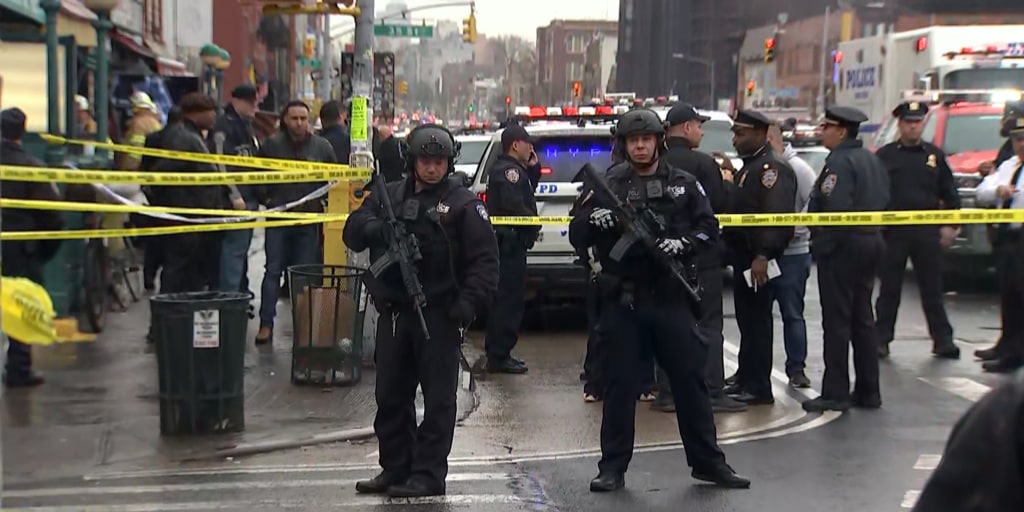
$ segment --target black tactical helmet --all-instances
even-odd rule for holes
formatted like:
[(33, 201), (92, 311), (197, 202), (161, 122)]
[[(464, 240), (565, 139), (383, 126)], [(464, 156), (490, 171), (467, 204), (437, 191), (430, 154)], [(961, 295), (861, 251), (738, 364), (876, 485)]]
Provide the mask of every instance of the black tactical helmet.
[(436, 124), (425, 124), (414, 128), (408, 135), (406, 140), (407, 148), (406, 154), (412, 157), (422, 156), (447, 158), (453, 160), (458, 156), (460, 145), (446, 128)]
[(664, 124), (658, 114), (652, 110), (645, 108), (640, 108), (631, 110), (620, 117), (614, 129), (614, 135), (623, 140), (633, 135), (651, 134), (660, 137), (664, 136), (665, 132)]

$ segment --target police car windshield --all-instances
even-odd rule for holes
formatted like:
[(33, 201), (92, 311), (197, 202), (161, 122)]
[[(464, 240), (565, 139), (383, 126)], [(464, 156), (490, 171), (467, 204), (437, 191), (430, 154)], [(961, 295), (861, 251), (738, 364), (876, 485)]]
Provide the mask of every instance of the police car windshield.
[(698, 149), (703, 152), (710, 154), (714, 152), (721, 152), (728, 156), (735, 156), (736, 152), (732, 142), (732, 136), (731, 125), (728, 121), (720, 120), (709, 120), (702, 125), (704, 134)]
[(478, 164), (482, 159), (483, 155), (489, 144), (489, 140), (481, 140), (479, 141), (462, 141), (462, 144), (459, 156), (455, 161), (456, 164), (470, 165), (471, 164)]
[(589, 163), (599, 170), (604, 170), (612, 165), (611, 153), (613, 142), (611, 136), (539, 136), (535, 148), (541, 167), (541, 182), (571, 182), (584, 164)]
[(1004, 141), (999, 132), (1000, 115), (951, 115), (947, 119), (943, 142), (944, 146), (943, 151), (949, 155), (965, 152), (976, 151), (993, 151), (998, 150)]

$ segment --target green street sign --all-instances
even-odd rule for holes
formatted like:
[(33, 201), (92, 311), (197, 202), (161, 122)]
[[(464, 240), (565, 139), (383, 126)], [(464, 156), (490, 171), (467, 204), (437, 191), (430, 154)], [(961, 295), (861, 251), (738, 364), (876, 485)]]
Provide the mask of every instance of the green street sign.
[(303, 56), (300, 56), (299, 61), (300, 65), (311, 68), (315, 69), (319, 69), (321, 67), (321, 63), (320, 59), (312, 58), (307, 58)]
[(416, 26), (408, 25), (395, 25), (379, 24), (374, 26), (374, 35), (380, 37), (396, 37), (419, 38), (433, 38), (434, 26), (420, 25)]

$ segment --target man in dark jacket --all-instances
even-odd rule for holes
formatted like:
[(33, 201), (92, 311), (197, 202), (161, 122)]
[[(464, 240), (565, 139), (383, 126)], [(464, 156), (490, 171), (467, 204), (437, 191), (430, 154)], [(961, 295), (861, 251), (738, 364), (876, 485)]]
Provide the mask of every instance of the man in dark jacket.
[[(260, 311), (260, 328), (255, 341), (257, 345), (271, 344), (282, 275), (288, 265), (314, 264), (319, 260), (319, 225), (300, 225), (267, 229), (265, 236), (266, 265), (262, 287)], [(279, 132), (265, 140), (259, 151), (258, 157), (312, 162), (337, 163), (334, 149), (327, 140), (312, 133), (309, 124), (310, 109), (302, 101), (290, 101), (282, 111)], [(269, 208), (287, 205), (305, 198), (327, 183), (321, 182), (268, 184), (263, 188), (262, 203)], [(312, 198), (293, 206), (289, 211), (318, 213), (323, 211), (320, 198)]]
[[(161, 280), (161, 293), (173, 293), (203, 291), (217, 279), (221, 238), (218, 233), (186, 233), (168, 236), (164, 241), (165, 262)], [(216, 119), (216, 102), (202, 93), (190, 93), (179, 102), (184, 117), (181, 123), (169, 126), (161, 141), (165, 150), (209, 154), (202, 132), (212, 128)], [(217, 185), (205, 186), (154, 186), (155, 206), (216, 209), (225, 207), (226, 197), (225, 187)], [(152, 169), (157, 172), (218, 172), (217, 166), (211, 163), (191, 162), (173, 159), (159, 159)]]
[[(252, 124), (256, 112), (258, 95), (255, 87), (248, 84), (236, 86), (231, 95), (231, 100), (217, 120), (209, 135), (208, 146), (216, 152), (228, 155), (248, 157), (255, 155), (259, 147), (259, 142)], [(252, 230), (233, 230), (222, 233), (219, 281), (219, 289), (226, 292), (248, 291), (247, 265), (249, 248), (252, 237)], [(236, 210), (243, 206), (246, 211), (258, 211), (258, 191), (255, 187), (243, 185), (228, 189), (231, 197), (237, 192), (238, 198), (231, 198)], [(252, 171), (247, 168), (227, 167), (226, 171)], [(239, 198), (245, 204), (236, 204)]]
[[(60, 241), (50, 240), (33, 241), (12, 241), (2, 243), (2, 276), (27, 278), (39, 284), (43, 285), (43, 265), (55, 255), (60, 245)], [(26, 131), (26, 115), (17, 107), (0, 111), (0, 164), (18, 166), (47, 167), (23, 148), (22, 139)], [(3, 382), (9, 387), (29, 387), (44, 383), (43, 377), (32, 369), (31, 347), (10, 337)], [(60, 231), (63, 226), (61, 215), (56, 211), (3, 208), (0, 218), (4, 231)], [(16, 181), (3, 181), (0, 187), (3, 198), (12, 199), (54, 201), (59, 200), (59, 194), (53, 184)]]
[[(144, 266), (143, 270), (144, 284), (145, 290), (152, 293), (155, 289), (155, 282), (157, 273), (164, 264), (165, 254), (161, 244), (167, 235), (159, 235), (140, 238), (144, 248)], [(148, 149), (164, 149), (163, 140), (169, 128), (181, 122), (182, 114), (180, 106), (173, 106), (168, 113), (167, 125), (162, 129), (147, 136), (145, 142), (144, 147)], [(143, 155), (140, 165), (140, 171), (152, 171), (159, 158)], [(135, 224), (141, 227), (150, 227), (160, 225), (153, 218), (142, 215), (137, 215)], [(150, 204), (157, 204), (159, 200), (153, 187), (143, 186), (142, 190)]]
[[(722, 248), (720, 242), (700, 253), (696, 259), (702, 291), (700, 327), (708, 347), (707, 381), (713, 410), (717, 412), (739, 412), (747, 409), (747, 405), (724, 394), (724, 339), (723, 332), (724, 320), (723, 303)], [(703, 137), (702, 124), (711, 118), (700, 114), (691, 104), (677, 104), (671, 108), (666, 117), (668, 150), (664, 156), (669, 164), (693, 175), (705, 191), (716, 214), (725, 213), (728, 204), (720, 168), (711, 156), (697, 150)], [(657, 399), (651, 408), (674, 413), (675, 405), (669, 386), (661, 385)], [(659, 383), (666, 383), (664, 372), (659, 367), (658, 378)]]
[(330, 100), (322, 105), (319, 114), (322, 128), (320, 135), (329, 142), (334, 150), (337, 163), (348, 164), (351, 151), (351, 134), (345, 123), (347, 111), (338, 100)]

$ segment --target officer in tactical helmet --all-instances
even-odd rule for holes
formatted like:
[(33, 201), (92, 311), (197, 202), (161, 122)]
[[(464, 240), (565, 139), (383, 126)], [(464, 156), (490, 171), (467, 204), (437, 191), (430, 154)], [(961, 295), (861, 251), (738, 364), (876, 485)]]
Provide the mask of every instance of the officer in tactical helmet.
[[(376, 401), (378, 410), (374, 425), (379, 444), (379, 461), (383, 471), (373, 479), (357, 482), (357, 492), (367, 494), (387, 494), (394, 497), (443, 496), (456, 419), (456, 401), (462, 332), (491, 302), (497, 289), (498, 261), (497, 243), (485, 206), (473, 193), (449, 180), (460, 147), (450, 132), (440, 125), (420, 125), (409, 134), (405, 151), (406, 177), (386, 185), (387, 198), (370, 196), (349, 218), (343, 232), (344, 243), (355, 252), (369, 249), (372, 262), (380, 261), (396, 238), (395, 224), (389, 223), (380, 201), (390, 201), (396, 220), (418, 243), (421, 258), (414, 264), (427, 301), (422, 311), (430, 338), (426, 336), (396, 264), (376, 277), (366, 274), (367, 287), (380, 314), (376, 353)], [(423, 422), (417, 428), (414, 407), (417, 385), (423, 389), (425, 410)]]
[[(696, 318), (700, 307), (680, 280), (669, 276), (666, 256), (691, 269), (685, 279), (691, 288), (696, 282), (694, 258), (717, 243), (719, 227), (703, 187), (692, 175), (672, 167), (660, 157), (665, 148), (665, 131), (659, 115), (648, 109), (637, 109), (622, 115), (615, 129), (616, 142), (625, 152), (626, 161), (609, 168), (605, 178), (617, 202), (597, 188), (583, 196), (568, 229), (571, 242), (578, 250), (594, 246), (603, 272), (597, 280), (604, 299), (601, 319), (605, 381), (599, 474), (590, 484), (591, 492), (609, 492), (624, 488), (624, 476), (633, 452), (636, 402), (653, 357), (666, 372), (677, 403), (676, 417), (693, 478), (732, 488), (747, 488), (751, 482), (735, 474), (717, 443), (708, 390), (705, 381), (706, 345), (700, 341)], [(630, 238), (625, 229), (625, 214), (615, 206), (619, 202), (639, 214), (648, 209), (658, 221), (648, 227), (656, 238), (649, 247), (646, 243), (622, 244)]]

